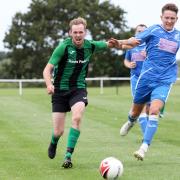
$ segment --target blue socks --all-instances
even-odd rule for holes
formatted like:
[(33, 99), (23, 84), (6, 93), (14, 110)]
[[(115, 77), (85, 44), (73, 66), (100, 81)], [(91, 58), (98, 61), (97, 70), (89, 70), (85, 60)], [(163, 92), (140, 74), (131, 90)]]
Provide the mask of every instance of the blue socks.
[[(143, 134), (143, 143), (148, 144), (146, 145), (150, 145), (155, 133), (156, 133), (158, 126), (158, 115), (149, 115), (149, 116), (145, 113), (144, 113), (140, 115), (138, 120)], [(132, 123), (136, 122), (137, 118), (138, 117), (132, 117), (130, 114), (128, 117), (128, 120)]]
[(148, 120), (144, 135), (143, 142), (144, 143), (148, 144), (149, 145), (150, 145), (154, 135), (156, 133), (158, 125), (158, 115), (150, 115), (149, 118), (149, 120)]
[(140, 125), (143, 136), (144, 135), (147, 124), (148, 120), (148, 115), (145, 113), (141, 113), (143, 114), (140, 114), (138, 121)]

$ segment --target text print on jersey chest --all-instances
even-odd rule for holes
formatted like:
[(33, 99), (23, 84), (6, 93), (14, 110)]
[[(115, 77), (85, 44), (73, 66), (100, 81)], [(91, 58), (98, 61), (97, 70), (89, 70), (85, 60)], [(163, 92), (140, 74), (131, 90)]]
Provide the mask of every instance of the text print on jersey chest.
[(165, 51), (175, 54), (177, 50), (178, 46), (177, 42), (172, 41), (162, 38), (160, 38), (158, 45), (159, 49)]
[(89, 62), (89, 56), (85, 55), (86, 53), (87, 55), (87, 51), (88, 49), (79, 50), (69, 47), (68, 50), (68, 58), (67, 60), (69, 64), (85, 64)]
[(82, 60), (70, 59), (68, 57), (68, 63), (77, 64), (83, 64), (87, 62), (89, 61), (86, 59)]
[(144, 61), (146, 57), (145, 56), (143, 53), (143, 51), (139, 52), (136, 52), (132, 53), (132, 61)]

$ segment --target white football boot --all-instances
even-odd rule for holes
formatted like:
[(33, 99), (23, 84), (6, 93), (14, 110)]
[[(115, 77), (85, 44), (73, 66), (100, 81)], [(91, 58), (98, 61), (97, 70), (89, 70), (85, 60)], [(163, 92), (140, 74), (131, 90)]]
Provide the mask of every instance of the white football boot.
[(120, 135), (123, 136), (127, 135), (130, 129), (134, 126), (135, 122), (126, 121), (128, 122), (124, 123), (120, 130)]
[(136, 160), (140, 160), (143, 161), (144, 157), (145, 157), (145, 153), (146, 153), (148, 149), (148, 145), (144, 143), (143, 143), (139, 149), (140, 150), (135, 151), (134, 153), (134, 157), (138, 159)]

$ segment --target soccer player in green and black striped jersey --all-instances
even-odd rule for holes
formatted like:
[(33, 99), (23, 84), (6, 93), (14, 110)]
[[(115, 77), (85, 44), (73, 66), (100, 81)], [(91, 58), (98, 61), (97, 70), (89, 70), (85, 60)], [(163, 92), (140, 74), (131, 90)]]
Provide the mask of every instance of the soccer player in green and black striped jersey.
[[(86, 28), (87, 24), (85, 19), (79, 17), (79, 18), (74, 19), (69, 23), (70, 28), (69, 33), (70, 37), (66, 39), (61, 43), (58, 46), (54, 51), (43, 72), (44, 79), (47, 87), (47, 92), (52, 95), (52, 107), (53, 129), (51, 141), (48, 150), (48, 154), (49, 158), (53, 159), (55, 157), (56, 153), (57, 144), (64, 131), (66, 113), (71, 110), (72, 114), (72, 125), (69, 131), (67, 146), (64, 161), (62, 166), (65, 168), (71, 168), (72, 166), (71, 157), (79, 137), (80, 133), (80, 125), (85, 108), (88, 103), (87, 97), (86, 84), (85, 79), (87, 75), (89, 61), (93, 53), (101, 50), (105, 50), (114, 46), (112, 43), (100, 41), (90, 41), (85, 39), (86, 33)], [(53, 84), (51, 80), (53, 74)]]

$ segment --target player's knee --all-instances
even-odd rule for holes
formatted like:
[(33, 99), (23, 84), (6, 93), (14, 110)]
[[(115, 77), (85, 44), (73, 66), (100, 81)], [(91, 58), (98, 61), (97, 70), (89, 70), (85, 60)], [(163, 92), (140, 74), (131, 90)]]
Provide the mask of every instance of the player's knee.
[(81, 120), (82, 116), (78, 114), (76, 116), (75, 114), (72, 118), (72, 123), (74, 127), (79, 127)]
[(57, 136), (62, 136), (64, 133), (64, 129), (54, 129), (54, 134), (57, 138)]
[(149, 115), (158, 115), (160, 110), (159, 109), (158, 107), (151, 107), (150, 110)]

